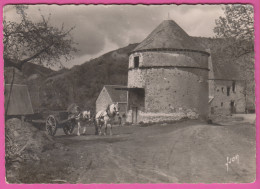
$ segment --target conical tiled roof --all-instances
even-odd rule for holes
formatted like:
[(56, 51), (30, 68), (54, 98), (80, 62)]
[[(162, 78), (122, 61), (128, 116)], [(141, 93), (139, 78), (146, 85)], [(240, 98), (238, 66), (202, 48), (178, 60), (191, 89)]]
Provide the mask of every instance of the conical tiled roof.
[(153, 32), (141, 42), (134, 50), (135, 51), (151, 49), (169, 48), (174, 49), (179, 49), (196, 50), (205, 51), (201, 46), (194, 41), (193, 40), (175, 21), (171, 20), (164, 20), (158, 27), (152, 31)]

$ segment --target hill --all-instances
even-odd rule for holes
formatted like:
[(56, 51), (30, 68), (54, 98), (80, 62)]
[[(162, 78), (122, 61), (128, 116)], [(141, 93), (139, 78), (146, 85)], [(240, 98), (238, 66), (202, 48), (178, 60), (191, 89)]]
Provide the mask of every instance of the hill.
[(24, 76), (28, 78), (29, 77), (33, 74), (37, 74), (42, 77), (47, 77), (51, 74), (55, 73), (56, 71), (53, 70), (49, 68), (47, 68), (43, 66), (34, 64), (29, 62), (30, 63), (25, 64), (23, 67), (22, 71)]
[(27, 82), (27, 81), (34, 80), (37, 78), (39, 78), (42, 82), (42, 79), (49, 77), (51, 74), (55, 73), (55, 71), (45, 67), (28, 62), (29, 63), (24, 64), (24, 65), (21, 71), (16, 68), (12, 67), (12, 65), (7, 63), (4, 64), (5, 71), (4, 73), (5, 83), (10, 84), (12, 80), (13, 72), (13, 68), (15, 72), (14, 79), (14, 83), (19, 84), (23, 84)]
[(125, 47), (115, 50), (105, 54), (95, 59), (90, 60), (79, 66), (75, 66), (69, 70), (66, 70), (62, 72), (58, 72), (47, 78), (41, 88), (40, 95), (41, 103), (41, 107), (48, 109), (55, 110), (59, 110), (66, 109), (70, 103), (77, 103), (80, 107), (94, 111), (95, 106), (95, 102), (104, 84), (105, 85), (127, 85), (128, 62), (128, 58), (129, 54), (138, 44), (131, 44)]

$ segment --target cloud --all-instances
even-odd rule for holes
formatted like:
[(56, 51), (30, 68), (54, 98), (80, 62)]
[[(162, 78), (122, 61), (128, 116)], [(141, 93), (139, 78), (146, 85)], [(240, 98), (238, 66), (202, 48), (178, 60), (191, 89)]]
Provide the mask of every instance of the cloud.
[(88, 60), (96, 58), (110, 51), (115, 50), (119, 47), (116, 44), (112, 43), (106, 39), (105, 42), (105, 44), (102, 51), (101, 51), (96, 54), (84, 54), (79, 56), (75, 56), (74, 59), (71, 60), (67, 62), (63, 62), (63, 66), (68, 67), (66, 68), (70, 68), (76, 65), (79, 65), (88, 61)]
[[(96, 57), (102, 53), (121, 47), (123, 47), (131, 43), (141, 42), (146, 36), (164, 20), (168, 18), (168, 12), (171, 19), (175, 20), (189, 35), (209, 37), (213, 35), (214, 22), (223, 12), (220, 5), (180, 5), (178, 6), (174, 4), (170, 5), (87, 5), (29, 5), (28, 15), (35, 20), (40, 19), (39, 8), (42, 15), (48, 16), (51, 13), (51, 21), (53, 25), (60, 27), (64, 23), (67, 28), (75, 26), (76, 28), (71, 32), (74, 39), (78, 44), (79, 53), (78, 51), (75, 55), (75, 59), (70, 64), (79, 64), (85, 62), (84, 58)], [(17, 16), (15, 16), (15, 10), (8, 6), (4, 11), (4, 15), (10, 19), (14, 19), (17, 20)], [(80, 62), (75, 62), (76, 60)]]

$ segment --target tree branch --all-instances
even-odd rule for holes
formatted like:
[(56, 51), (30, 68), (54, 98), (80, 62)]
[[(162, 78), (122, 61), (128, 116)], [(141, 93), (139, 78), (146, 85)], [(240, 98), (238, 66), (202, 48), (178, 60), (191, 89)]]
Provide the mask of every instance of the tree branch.
[(52, 46), (53, 46), (54, 43), (51, 44), (45, 48), (38, 52), (32, 56), (23, 60), (19, 63), (19, 66), (22, 68), (23, 65), (27, 62), (33, 59), (34, 59), (40, 55), (47, 50)]

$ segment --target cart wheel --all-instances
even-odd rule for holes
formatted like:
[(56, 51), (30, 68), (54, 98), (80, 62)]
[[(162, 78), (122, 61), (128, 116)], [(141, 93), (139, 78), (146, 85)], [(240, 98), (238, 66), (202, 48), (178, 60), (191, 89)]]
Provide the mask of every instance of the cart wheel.
[(57, 119), (56, 121), (55, 116), (51, 115), (49, 115), (46, 120), (46, 131), (47, 131), (49, 135), (54, 136), (56, 134), (57, 126)]
[(63, 130), (66, 135), (71, 135), (72, 134), (75, 127), (75, 124), (70, 121), (68, 122), (63, 126)]

